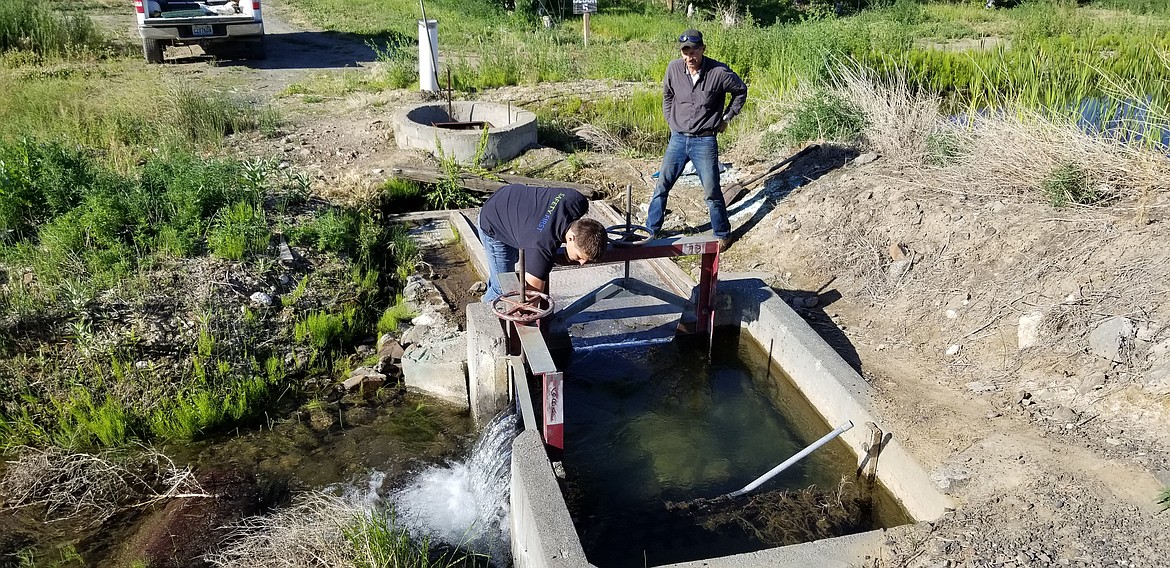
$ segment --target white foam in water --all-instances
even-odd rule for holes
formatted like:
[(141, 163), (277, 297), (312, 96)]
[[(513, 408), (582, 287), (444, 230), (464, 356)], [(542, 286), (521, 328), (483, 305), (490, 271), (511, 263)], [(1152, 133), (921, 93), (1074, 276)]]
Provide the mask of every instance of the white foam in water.
[(496, 417), (487, 427), (467, 458), (444, 466), (433, 466), (423, 471), (390, 499), (397, 518), (406, 525), (415, 538), (429, 537), (432, 542), (440, 542), (467, 550), (490, 555), (495, 566), (508, 566), (511, 562), (509, 527), (509, 485), (511, 442), (515, 435), (516, 416), (509, 412)]

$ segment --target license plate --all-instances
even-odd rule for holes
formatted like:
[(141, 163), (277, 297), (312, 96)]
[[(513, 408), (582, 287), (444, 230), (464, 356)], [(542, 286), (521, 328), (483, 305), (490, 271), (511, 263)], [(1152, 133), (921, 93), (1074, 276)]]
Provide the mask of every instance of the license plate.
[(192, 25), (192, 35), (197, 36), (209, 36), (213, 34), (213, 25)]

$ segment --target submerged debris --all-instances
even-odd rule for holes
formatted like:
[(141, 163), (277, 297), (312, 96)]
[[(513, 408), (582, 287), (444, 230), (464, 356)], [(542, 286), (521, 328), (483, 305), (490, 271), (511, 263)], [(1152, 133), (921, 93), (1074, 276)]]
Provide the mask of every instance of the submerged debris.
[(676, 503), (668, 502), (665, 507), (674, 514), (691, 516), (697, 524), (712, 532), (739, 530), (770, 546), (783, 546), (860, 532), (868, 529), (870, 525), (871, 507), (858, 490), (857, 484), (843, 478), (835, 490), (826, 491), (814, 486), (799, 491), (777, 490), (734, 497), (725, 496)]

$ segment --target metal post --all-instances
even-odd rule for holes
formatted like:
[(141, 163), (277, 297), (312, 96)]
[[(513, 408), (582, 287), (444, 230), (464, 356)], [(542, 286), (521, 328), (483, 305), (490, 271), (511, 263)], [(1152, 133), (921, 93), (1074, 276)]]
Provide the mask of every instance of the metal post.
[(452, 94), (453, 90), (451, 72), (449, 67), (447, 70), (447, 91), (448, 113), (448, 117), (450, 121), (455, 122), (457, 121), (453, 114)]
[[(626, 225), (628, 233), (622, 238), (627, 238), (633, 232), (629, 229), (632, 227), (632, 185), (627, 183), (627, 200), (626, 221)], [(627, 285), (630, 274), (630, 260), (626, 260), (624, 263), (624, 269), (623, 286)]]
[(717, 243), (712, 243), (714, 250), (710, 252), (704, 252), (701, 257), (701, 264), (698, 299), (696, 303), (697, 331), (701, 333), (713, 333), (715, 306), (715, 294), (716, 288), (719, 256)]

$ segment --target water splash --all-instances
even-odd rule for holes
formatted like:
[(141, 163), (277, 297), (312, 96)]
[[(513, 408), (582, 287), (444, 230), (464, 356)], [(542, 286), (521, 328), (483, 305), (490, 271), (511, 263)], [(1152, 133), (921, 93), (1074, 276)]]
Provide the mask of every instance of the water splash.
[(494, 566), (507, 566), (511, 564), (509, 511), (511, 443), (515, 436), (516, 415), (509, 411), (496, 416), (487, 427), (465, 460), (426, 469), (389, 499), (399, 520), (405, 524), (414, 538), (426, 538), (463, 549), (490, 555)]

